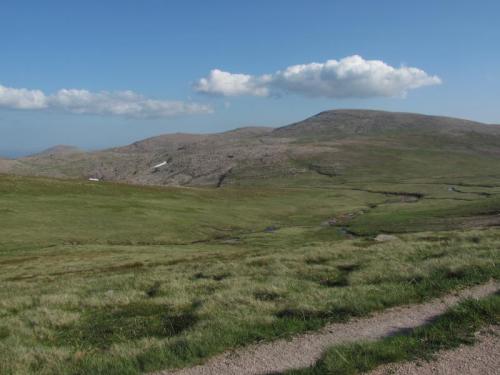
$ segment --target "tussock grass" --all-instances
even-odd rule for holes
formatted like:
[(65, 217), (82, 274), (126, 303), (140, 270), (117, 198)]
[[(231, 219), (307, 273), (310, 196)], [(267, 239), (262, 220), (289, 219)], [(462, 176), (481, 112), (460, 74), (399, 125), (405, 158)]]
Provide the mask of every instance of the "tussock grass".
[(406, 333), (393, 336), (374, 342), (335, 346), (329, 349), (320, 361), (314, 366), (310, 368), (285, 372), (291, 375), (317, 375), (324, 374), (349, 375), (367, 372), (374, 369), (378, 366), (384, 364), (422, 359), (430, 360), (439, 350), (452, 349), (464, 344), (470, 345), (475, 342), (475, 334), (479, 329), (491, 325), (496, 325), (500, 323), (500, 296), (499, 294), (479, 300), (467, 300), (438, 317), (435, 321)]
[[(500, 230), (496, 228), (421, 232), (423, 220), (419, 206), (428, 204), (442, 220), (455, 219), (451, 212), (464, 203), (451, 200), (423, 200), (417, 203), (385, 203), (387, 196), (341, 187), (325, 189), (310, 188), (284, 189), (279, 188), (165, 189), (27, 178), (0, 177), (0, 207), (10, 210), (0, 218), (0, 374), (132, 374), (193, 364), (222, 351), (262, 340), (270, 340), (317, 328), (330, 321), (340, 321), (399, 304), (418, 302), (452, 290), (499, 277)], [(324, 221), (334, 217), (353, 217), (345, 225), (361, 225), (357, 218), (371, 213), (392, 215), (393, 204), (410, 211), (415, 206), (415, 224), (407, 223), (407, 229), (397, 240), (380, 243), (369, 237), (352, 237), (335, 226), (325, 226)], [(445, 193), (434, 185), (393, 187), (398, 191), (422, 191), (426, 197)], [(492, 206), (479, 206), (490, 212), (497, 207), (494, 195), (487, 198), (475, 194), (477, 202), (490, 201)], [(389, 187), (377, 185), (368, 190), (388, 191)], [(466, 215), (470, 207), (463, 206), (459, 215)], [(277, 228), (269, 233), (264, 230), (270, 226)]]
[(170, 306), (159, 304), (150, 304), (143, 302), (136, 302), (114, 308), (92, 308), (86, 309), (76, 324), (65, 326), (58, 330), (55, 340), (49, 344), (63, 345), (67, 344), (75, 347), (86, 346), (93, 348), (108, 349), (114, 343), (126, 342), (132, 340), (136, 340), (148, 337), (173, 337), (196, 324), (197, 318), (192, 308), (186, 308), (177, 312), (172, 310)]

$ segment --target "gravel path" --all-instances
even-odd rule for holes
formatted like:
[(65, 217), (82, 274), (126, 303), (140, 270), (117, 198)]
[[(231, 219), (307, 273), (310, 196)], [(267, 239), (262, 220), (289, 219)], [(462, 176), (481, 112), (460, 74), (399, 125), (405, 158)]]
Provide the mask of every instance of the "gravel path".
[(491, 282), (436, 299), (423, 304), (395, 307), (366, 318), (354, 319), (346, 323), (339, 323), (329, 324), (319, 331), (299, 335), (289, 340), (278, 340), (268, 343), (251, 345), (243, 348), (223, 353), (208, 360), (205, 364), (175, 371), (164, 371), (155, 374), (159, 375), (187, 375), (264, 374), (311, 366), (318, 360), (326, 349), (333, 345), (353, 342), (363, 340), (376, 340), (403, 330), (413, 328), (424, 324), (431, 319), (445, 312), (450, 306), (467, 297), (480, 298), (493, 293), (500, 289), (500, 283), (493, 281)]
[(371, 375), (454, 375), (458, 374), (465, 375), (496, 375), (500, 374), (500, 326), (494, 326), (482, 331), (477, 335), (478, 343), (472, 346), (462, 346), (454, 350), (449, 350), (440, 352), (435, 360), (428, 362), (419, 361), (388, 365), (381, 366), (369, 374)]

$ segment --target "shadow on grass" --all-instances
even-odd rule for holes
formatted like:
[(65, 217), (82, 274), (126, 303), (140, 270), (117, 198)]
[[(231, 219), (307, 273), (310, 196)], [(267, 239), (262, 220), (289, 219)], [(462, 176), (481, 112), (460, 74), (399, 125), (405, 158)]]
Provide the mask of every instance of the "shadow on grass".
[[(436, 297), (444, 291), (450, 290), (459, 285), (473, 285), (486, 281), (489, 277), (493, 277), (497, 274), (497, 270), (493, 267), (490, 269), (470, 267), (462, 269), (452, 270), (446, 268), (438, 268), (428, 277), (415, 277), (408, 280), (398, 280), (397, 283), (400, 284), (400, 294), (392, 298), (388, 298), (381, 303), (375, 305), (369, 301), (355, 305), (341, 306), (332, 306), (324, 310), (305, 310), (294, 308), (284, 308), (274, 314), (280, 320), (287, 320), (289, 325), (300, 327), (303, 329), (315, 329), (320, 327), (327, 322), (342, 322), (347, 320), (352, 317), (359, 317), (367, 315), (371, 312), (382, 308), (386, 308), (394, 306), (398, 304), (421, 302), (429, 298)], [(334, 282), (346, 280), (346, 275), (341, 273), (340, 278), (332, 281)], [(391, 280), (384, 280), (385, 283)]]
[[(323, 310), (305, 310), (291, 306), (282, 308), (275, 313), (276, 319), (271, 322), (257, 324), (238, 320), (210, 336), (188, 336), (184, 333), (198, 322), (194, 304), (187, 309), (175, 311), (167, 306), (154, 305), (146, 299), (142, 304), (136, 304), (116, 309), (94, 309), (86, 312), (78, 324), (60, 332), (58, 339), (60, 344), (69, 344), (76, 350), (83, 348), (92, 352), (96, 349), (104, 351), (99, 355), (89, 355), (83, 360), (72, 364), (75, 373), (90, 374), (134, 374), (153, 371), (166, 367), (171, 368), (181, 367), (192, 364), (230, 348), (236, 348), (250, 343), (287, 337), (305, 331), (318, 329), (330, 322), (346, 321), (353, 317), (365, 316), (372, 312), (401, 304), (421, 302), (455, 288), (482, 283), (490, 278), (498, 276), (498, 270), (494, 267), (474, 268), (470, 267), (460, 272), (440, 268), (424, 279), (417, 278), (412, 281), (395, 280), (379, 290), (355, 304), (348, 302), (330, 306)], [(160, 345), (151, 347), (135, 356), (112, 358), (108, 358), (107, 349), (114, 343), (130, 341), (146, 337), (171, 338)], [(266, 299), (270, 297), (266, 294), (258, 297)], [(387, 288), (396, 291), (388, 294)]]
[(181, 311), (175, 311), (169, 306), (138, 302), (116, 308), (96, 308), (85, 311), (82, 318), (74, 325), (59, 330), (55, 344), (68, 344), (75, 347), (92, 347), (102, 349), (108, 349), (112, 344), (149, 337), (156, 337), (160, 338), (176, 336), (195, 325), (198, 320), (193, 308), (186, 309)]
[(386, 364), (419, 359), (432, 359), (434, 354), (439, 350), (452, 349), (464, 344), (473, 344), (475, 340), (474, 333), (483, 327), (499, 323), (500, 309), (500, 295), (498, 294), (485, 298), (479, 301), (473, 300), (467, 300), (425, 325), (416, 329), (404, 330), (384, 339), (371, 343), (361, 343), (335, 346), (329, 349), (323, 357), (312, 367), (299, 370), (293, 370), (285, 373), (289, 375), (306, 375), (335, 374), (342, 375), (362, 373), (370, 371), (381, 365)]

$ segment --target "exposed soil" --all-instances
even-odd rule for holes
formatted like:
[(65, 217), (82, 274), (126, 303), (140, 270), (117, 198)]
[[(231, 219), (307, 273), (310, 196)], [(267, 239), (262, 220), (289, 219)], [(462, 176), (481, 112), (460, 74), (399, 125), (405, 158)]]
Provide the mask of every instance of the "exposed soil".
[(324, 351), (333, 345), (359, 341), (375, 340), (422, 325), (444, 312), (452, 305), (467, 297), (480, 298), (496, 292), (500, 287), (500, 283), (493, 281), (474, 287), (421, 304), (391, 308), (367, 318), (354, 319), (346, 323), (339, 323), (329, 324), (319, 331), (299, 335), (289, 340), (278, 340), (270, 343), (258, 344), (224, 353), (209, 360), (205, 364), (175, 371), (165, 371), (157, 373), (157, 375), (175, 374), (180, 375), (209, 374), (266, 374), (280, 372), (287, 370), (311, 366), (319, 359)]
[(474, 346), (462, 346), (456, 349), (452, 350), (443, 351), (439, 353), (436, 359), (428, 362), (422, 361), (407, 362), (398, 364), (384, 365), (369, 374), (372, 375), (437, 375), (453, 375), (457, 374), (468, 375), (495, 375), (500, 373), (500, 326), (493, 326), (479, 332), (476, 337), (478, 341)]

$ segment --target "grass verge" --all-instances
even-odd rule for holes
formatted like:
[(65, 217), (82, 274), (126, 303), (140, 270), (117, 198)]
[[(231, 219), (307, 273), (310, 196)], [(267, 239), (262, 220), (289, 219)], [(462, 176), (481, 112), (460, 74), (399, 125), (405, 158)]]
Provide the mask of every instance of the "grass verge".
[(437, 351), (448, 349), (452, 349), (464, 344), (473, 344), (475, 340), (474, 333), (484, 326), (500, 324), (500, 294), (498, 294), (479, 300), (466, 300), (448, 311), (429, 324), (415, 329), (408, 334), (401, 334), (393, 336), (371, 343), (361, 343), (337, 346), (330, 348), (321, 360), (311, 368), (288, 371), (287, 375), (350, 374), (356, 374), (370, 371), (381, 365), (391, 363), (421, 359), (431, 359)]

